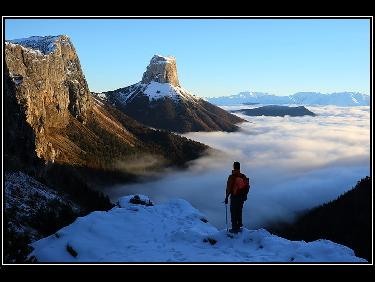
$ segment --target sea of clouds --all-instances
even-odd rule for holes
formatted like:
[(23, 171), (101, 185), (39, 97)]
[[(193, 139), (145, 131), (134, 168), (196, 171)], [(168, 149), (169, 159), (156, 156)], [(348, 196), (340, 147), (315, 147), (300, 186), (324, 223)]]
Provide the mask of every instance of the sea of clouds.
[[(139, 193), (148, 195), (156, 202), (163, 202), (171, 198), (180, 197), (186, 199), (206, 215), (210, 222), (220, 228), (225, 228), (225, 207), (223, 203), (227, 178), (231, 172), (233, 161), (241, 161), (241, 170), (250, 178), (251, 188), (244, 206), (243, 217), (244, 225), (249, 228), (260, 228), (270, 224), (284, 221), (289, 222), (300, 212), (331, 200), (350, 189), (363, 177), (370, 174), (370, 107), (346, 107), (324, 106), (307, 108), (318, 115), (314, 117), (250, 117), (239, 115), (249, 121), (240, 125), (241, 130), (233, 133), (217, 132), (196, 132), (185, 134), (186, 137), (199, 141), (219, 150), (211, 152), (206, 156), (192, 162), (189, 169), (184, 171), (170, 171), (154, 181), (129, 185), (118, 185), (111, 187), (106, 191), (114, 202), (123, 195)], [(230, 111), (239, 107), (223, 107)], [(228, 221), (230, 216), (228, 206)]]

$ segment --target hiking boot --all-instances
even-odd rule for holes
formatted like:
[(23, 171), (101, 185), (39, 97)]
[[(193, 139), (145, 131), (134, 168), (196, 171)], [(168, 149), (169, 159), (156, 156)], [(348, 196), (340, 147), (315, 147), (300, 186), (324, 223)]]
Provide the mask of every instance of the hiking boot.
[(233, 229), (233, 228), (228, 231), (231, 233), (238, 234), (236, 233), (240, 232), (240, 229)]

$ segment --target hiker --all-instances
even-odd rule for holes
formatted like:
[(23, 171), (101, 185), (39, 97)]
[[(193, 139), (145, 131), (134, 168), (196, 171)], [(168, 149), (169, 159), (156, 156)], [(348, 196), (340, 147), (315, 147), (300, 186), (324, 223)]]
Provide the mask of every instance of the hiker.
[(233, 166), (232, 174), (228, 176), (226, 192), (225, 204), (228, 204), (228, 198), (230, 194), (230, 207), (232, 227), (233, 228), (228, 231), (232, 233), (237, 233), (241, 231), (241, 227), (243, 226), (242, 221), (242, 210), (244, 202), (247, 200), (247, 194), (250, 188), (249, 184), (249, 180), (245, 175), (240, 172), (240, 163), (234, 161)]

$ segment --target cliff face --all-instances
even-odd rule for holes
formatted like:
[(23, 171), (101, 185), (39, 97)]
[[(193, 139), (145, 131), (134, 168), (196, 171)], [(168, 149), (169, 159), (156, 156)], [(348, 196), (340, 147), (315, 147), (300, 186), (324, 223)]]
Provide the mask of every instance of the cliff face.
[[(67, 36), (47, 36), (7, 41), (5, 47), (4, 88), (5, 129), (4, 131), (6, 163), (9, 169), (13, 164), (18, 169), (23, 166), (29, 168), (35, 167), (34, 161), (42, 161), (101, 169), (122, 169), (124, 163), (131, 162), (145, 156), (153, 156), (158, 162), (153, 167), (163, 166), (167, 164), (182, 165), (186, 162), (199, 157), (208, 147), (204, 145), (166, 132), (156, 131), (148, 128), (130, 118), (89, 92), (86, 80), (82, 72), (78, 57), (72, 44)], [(166, 71), (168, 78), (170, 73)]]
[(25, 111), (20, 107), (14, 94), (16, 92), (14, 83), (10, 77), (6, 66), (4, 66), (3, 73), (4, 74), (3, 81), (3, 101), (4, 105), (3, 126), (4, 124), (3, 133), (4, 131), (3, 142), (4, 166), (11, 170), (15, 168), (19, 168), (22, 169), (26, 167), (34, 167), (38, 160), (35, 150), (35, 136), (34, 132), (30, 126), (26, 121)]
[(149, 64), (146, 70), (143, 75), (142, 82), (143, 84), (147, 84), (153, 81), (161, 83), (169, 83), (174, 86), (180, 87), (177, 71), (176, 60), (173, 56), (164, 57), (159, 55), (154, 55)]
[(149, 126), (156, 128), (182, 133), (194, 131), (225, 131), (229, 132), (238, 130), (236, 123), (244, 122), (245, 120), (203, 100), (181, 87), (178, 77), (176, 59), (170, 56), (166, 57), (154, 54), (140, 82), (130, 86), (112, 91), (104, 92), (100, 96), (125, 113), (140, 122)]
[(87, 121), (87, 116), (90, 109), (90, 100), (88, 86), (82, 71), (78, 57), (72, 44), (67, 36), (33, 37), (26, 39), (8, 41), (5, 45), (5, 60), (6, 70), (3, 78), (13, 85), (4, 89), (5, 95), (14, 96), (21, 110), (25, 115), (26, 121), (34, 131), (35, 149), (38, 157), (50, 161), (54, 161), (59, 152), (47, 138), (50, 131), (64, 128), (68, 125), (70, 116), (74, 117), (83, 124)]

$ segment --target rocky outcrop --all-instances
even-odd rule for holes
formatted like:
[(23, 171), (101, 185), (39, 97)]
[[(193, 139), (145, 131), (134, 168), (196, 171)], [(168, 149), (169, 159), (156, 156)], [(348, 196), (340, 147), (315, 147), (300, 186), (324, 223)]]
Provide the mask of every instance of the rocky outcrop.
[(100, 99), (99, 95), (91, 95), (81, 69), (78, 57), (72, 44), (67, 36), (47, 36), (7, 41), (5, 47), (4, 88), (5, 116), (4, 145), (7, 168), (23, 169), (23, 167), (36, 167), (33, 163), (38, 162), (43, 167), (43, 161), (85, 168), (126, 172), (131, 170), (127, 162), (133, 162), (143, 157), (157, 160), (147, 167), (149, 170), (170, 165), (183, 165), (187, 162), (200, 156), (205, 152), (207, 146), (170, 133), (153, 130), (144, 126)]
[(141, 83), (147, 84), (153, 81), (161, 83), (170, 83), (171, 85), (179, 87), (180, 86), (178, 78), (177, 70), (176, 61), (175, 57), (169, 56), (165, 57), (158, 55), (154, 55), (149, 64), (146, 71), (144, 72), (143, 77)]
[(142, 123), (152, 127), (182, 133), (194, 131), (225, 131), (230, 132), (238, 130), (237, 123), (246, 121), (239, 117), (228, 112), (199, 98), (180, 86), (177, 72), (176, 61), (174, 57), (163, 57), (159, 55), (154, 55), (143, 76), (142, 81), (133, 85), (115, 90), (102, 93), (98, 95), (108, 101), (126, 114)]
[(25, 39), (6, 41), (5, 46), (5, 61), (6, 71), (4, 75), (4, 79), (12, 82), (12, 86), (5, 89), (5, 95), (15, 96), (18, 104), (25, 116), (27, 122), (31, 127), (35, 135), (35, 150), (38, 157), (53, 162), (59, 153), (47, 137), (49, 131), (64, 128), (68, 125), (70, 116), (84, 124), (87, 120), (87, 116), (90, 109), (90, 95), (87, 83), (81, 69), (80, 63), (74, 47), (67, 36), (49, 36), (47, 37), (33, 37)]
[(4, 110), (3, 119), (3, 149), (4, 166), (10, 170), (16, 169), (35, 168), (38, 163), (38, 158), (35, 151), (35, 134), (33, 130), (26, 120), (25, 110), (18, 104), (16, 96), (14, 94), (16, 92), (14, 83), (10, 77), (8, 69), (5, 64), (3, 71), (3, 101), (4, 105), (3, 110)]

